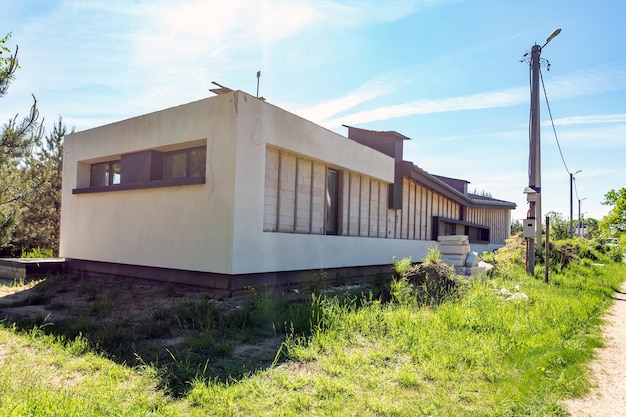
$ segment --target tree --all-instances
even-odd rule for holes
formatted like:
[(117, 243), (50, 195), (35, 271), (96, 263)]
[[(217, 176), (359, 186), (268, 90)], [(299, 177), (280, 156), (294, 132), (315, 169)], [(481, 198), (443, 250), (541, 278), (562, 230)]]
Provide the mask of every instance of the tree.
[(565, 239), (569, 238), (569, 221), (565, 220), (562, 214), (552, 211), (551, 211), (546, 214), (550, 219), (550, 239), (557, 240)]
[(582, 226), (585, 230), (586, 232), (584, 236), (582, 236), (588, 239), (592, 239), (598, 237), (599, 233), (599, 223), (597, 219), (593, 218), (584, 218), (582, 221)]
[(511, 236), (514, 236), (518, 234), (521, 235), (523, 232), (523, 224), (521, 220), (515, 220), (511, 222), (511, 228), (510, 232)]
[[(58, 255), (60, 231), (60, 220), (63, 156), (63, 139), (67, 132), (67, 128), (60, 115), (58, 121), (54, 126), (51, 134), (45, 136), (45, 140), (41, 148), (28, 159), (23, 177), (33, 185), (32, 190), (22, 201), (17, 226), (13, 231), (12, 246), (21, 251), (28, 251), (38, 248), (51, 249), (54, 255)], [(70, 133), (74, 132), (73, 127)]]
[[(33, 147), (39, 143), (43, 133), (42, 126), (39, 122), (39, 113), (36, 100), (33, 95), (34, 102), (28, 115), (19, 121), (17, 114), (0, 128), (0, 254), (5, 245), (8, 234), (11, 228), (15, 223), (18, 210), (18, 205), (25, 197), (32, 188), (29, 182), (20, 177), (23, 160), (31, 154)], [(6, 95), (10, 84), (13, 80), (16, 72), (19, 67), (17, 56), (18, 46), (15, 47), (15, 53), (11, 53), (11, 51), (6, 45), (11, 36), (11, 33), (0, 39), (0, 97)]]
[(611, 235), (626, 233), (626, 188), (622, 188), (617, 191), (613, 189), (608, 192), (605, 196), (605, 200), (601, 204), (612, 206), (612, 207), (608, 215), (603, 218), (601, 222), (601, 229)]

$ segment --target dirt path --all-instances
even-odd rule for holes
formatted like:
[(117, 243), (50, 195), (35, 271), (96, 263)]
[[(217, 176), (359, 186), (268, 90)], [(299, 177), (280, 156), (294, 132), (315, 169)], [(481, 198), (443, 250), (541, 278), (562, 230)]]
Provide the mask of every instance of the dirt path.
[(620, 291), (615, 293), (615, 303), (608, 312), (603, 332), (606, 347), (596, 350), (597, 355), (591, 364), (591, 369), (595, 386), (585, 397), (565, 402), (571, 417), (613, 417), (626, 416), (626, 281)]

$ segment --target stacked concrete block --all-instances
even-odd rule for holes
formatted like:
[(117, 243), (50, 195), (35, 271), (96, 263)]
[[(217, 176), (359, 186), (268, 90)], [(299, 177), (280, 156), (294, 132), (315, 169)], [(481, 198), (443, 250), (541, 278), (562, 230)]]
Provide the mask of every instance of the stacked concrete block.
[(459, 267), (465, 267), (466, 258), (470, 252), (469, 237), (465, 235), (453, 235), (449, 236), (438, 236), (438, 243), (441, 256), (443, 262), (456, 268)]
[(0, 278), (13, 280), (27, 277), (26, 276), (26, 270), (25, 266), (19, 265), (14, 265), (7, 263), (0, 263)]
[(452, 236), (438, 236), (438, 243), (442, 261), (447, 264), (454, 267), (456, 273), (460, 275), (469, 276), (478, 276), (487, 273), (489, 269), (494, 268), (491, 265), (481, 261), (477, 252), (471, 251), (468, 235), (454, 235)]
[(2, 258), (0, 261), (0, 279), (11, 280), (26, 279), (35, 275), (43, 275), (49, 273), (62, 273), (64, 269), (64, 259), (60, 258), (15, 258), (17, 259)]

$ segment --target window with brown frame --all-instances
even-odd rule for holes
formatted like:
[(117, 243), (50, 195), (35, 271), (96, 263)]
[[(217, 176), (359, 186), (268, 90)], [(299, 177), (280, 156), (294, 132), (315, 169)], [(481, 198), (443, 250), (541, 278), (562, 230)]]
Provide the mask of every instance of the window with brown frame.
[(90, 187), (108, 186), (121, 183), (121, 164), (119, 160), (92, 164), (91, 166)]
[(206, 167), (206, 147), (196, 147), (198, 148), (193, 148), (174, 151), (163, 154), (163, 179), (189, 177), (200, 177), (205, 175)]
[(201, 184), (205, 184), (206, 168), (206, 146), (198, 146), (179, 150), (164, 152), (156, 150), (146, 150), (121, 155), (120, 159), (89, 164), (90, 172), (89, 183), (88, 187), (77, 188), (72, 190), (72, 194), (79, 194), (137, 189)]

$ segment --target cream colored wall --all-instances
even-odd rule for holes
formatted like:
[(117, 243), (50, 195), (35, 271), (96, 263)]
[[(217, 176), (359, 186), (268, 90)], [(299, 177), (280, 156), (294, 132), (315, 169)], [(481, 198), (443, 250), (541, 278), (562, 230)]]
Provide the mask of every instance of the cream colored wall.
[[(379, 238), (368, 238), (348, 236), (332, 236), (298, 233), (263, 232), (264, 226), (268, 228), (268, 219), (264, 219), (266, 168), (266, 146), (282, 149), (287, 154), (297, 154), (316, 161), (321, 161), (344, 172), (356, 172), (386, 183), (393, 183), (394, 163), (392, 158), (318, 126), (306, 120), (260, 101), (243, 93), (238, 93), (238, 107), (235, 206), (233, 255), (233, 274), (260, 272), (313, 269), (354, 266), (390, 264), (393, 256), (400, 257), (411, 256), (414, 260), (423, 259), (432, 242), (424, 242)], [(356, 222), (353, 226), (364, 229), (367, 225)], [(360, 176), (355, 175), (354, 181), (362, 182)], [(268, 180), (273, 184), (277, 179), (270, 176)], [(284, 220), (291, 223), (293, 229), (294, 218)]]
[[(430, 247), (431, 215), (438, 213), (455, 216), (460, 209), (426, 188), (412, 184), (406, 190), (406, 211), (387, 209), (387, 185), (394, 180), (394, 159), (246, 94), (236, 91), (230, 93), (70, 135), (65, 138), (60, 253), (62, 257), (117, 263), (232, 274), (389, 264), (393, 257), (410, 257), (415, 261), (422, 260)], [(266, 231), (273, 214), (265, 210), (275, 178), (266, 175), (267, 146), (293, 156), (295, 165), (300, 159), (303, 176), (294, 180), (310, 183), (306, 175), (316, 176), (325, 166), (342, 171), (344, 194), (342, 236), (328, 236), (309, 233), (281, 233)], [(72, 188), (89, 186), (89, 165), (95, 162), (117, 159), (121, 154), (156, 148), (165, 150), (183, 143), (205, 143), (207, 147), (206, 184), (72, 195)], [(321, 219), (307, 219), (294, 207), (295, 218), (283, 219), (302, 232), (308, 221), (318, 224)], [(353, 230), (365, 235), (382, 237), (352, 236)], [(354, 190), (368, 191), (348, 196)], [(358, 210), (353, 213), (350, 208), (358, 205)]]
[[(64, 147), (64, 171), (62, 199), (60, 256), (88, 260), (222, 273), (232, 273), (232, 263), (235, 145), (235, 101), (233, 95), (224, 95), (149, 114), (66, 136)], [(206, 184), (73, 195), (71, 190), (79, 186), (88, 186), (89, 163), (99, 160), (113, 159), (124, 153), (171, 146), (183, 142), (206, 140), (207, 147), (207, 161)], [(81, 169), (87, 171), (86, 179), (78, 174)]]

